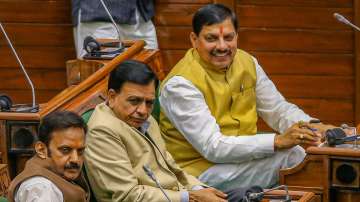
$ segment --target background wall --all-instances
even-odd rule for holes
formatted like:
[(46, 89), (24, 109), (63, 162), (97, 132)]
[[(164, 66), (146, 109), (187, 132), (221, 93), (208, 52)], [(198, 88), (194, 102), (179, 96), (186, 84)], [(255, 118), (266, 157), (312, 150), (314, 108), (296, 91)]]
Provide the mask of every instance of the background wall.
[[(167, 72), (179, 60), (190, 46), (189, 35), (191, 28), (191, 19), (194, 12), (203, 5), (214, 2), (224, 3), (236, 11), (240, 23), (239, 38), (239, 47), (255, 55), (266, 72), (286, 98), (297, 104), (308, 113), (326, 122), (337, 124), (344, 122), (351, 123), (360, 123), (360, 57), (358, 56), (360, 48), (359, 34), (336, 21), (331, 14), (338, 11), (360, 26), (360, 0), (314, 0), (310, 1), (296, 0), (214, 0), (155, 0), (157, 13), (155, 19), (160, 47), (162, 51), (164, 64)], [(71, 21), (71, 2), (67, 0), (0, 0), (0, 19), (27, 69), (34, 83), (37, 93), (38, 102), (45, 102), (66, 87), (65, 60), (75, 59)], [(0, 34), (0, 93), (6, 93), (11, 96), (15, 103), (31, 103), (31, 92), (15, 59), (7, 45), (2, 34)], [(260, 123), (262, 129), (266, 128)]]
[[(34, 83), (37, 95), (38, 102), (45, 102), (55, 95), (66, 86), (66, 78), (65, 61), (75, 57), (75, 53), (73, 45), (72, 30), (70, 14), (71, 14), (70, 0), (0, 0), (0, 19), (21, 59)], [(5, 40), (3, 34), (0, 34), (0, 93), (4, 93), (9, 94), (15, 103), (31, 103), (31, 92), (21, 70)]]

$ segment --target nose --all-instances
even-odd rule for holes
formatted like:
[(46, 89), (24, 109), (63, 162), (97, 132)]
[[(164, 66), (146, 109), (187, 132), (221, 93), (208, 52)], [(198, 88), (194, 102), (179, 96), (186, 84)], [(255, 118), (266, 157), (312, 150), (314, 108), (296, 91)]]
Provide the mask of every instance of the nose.
[(227, 47), (226, 43), (223, 37), (220, 37), (217, 44), (217, 49), (221, 50), (225, 50)]
[(146, 115), (147, 114), (149, 109), (147, 108), (146, 103), (147, 102), (143, 102), (137, 107), (136, 112), (142, 116)]
[(79, 163), (79, 153), (75, 150), (73, 151), (72, 152), (70, 156), (70, 162)]

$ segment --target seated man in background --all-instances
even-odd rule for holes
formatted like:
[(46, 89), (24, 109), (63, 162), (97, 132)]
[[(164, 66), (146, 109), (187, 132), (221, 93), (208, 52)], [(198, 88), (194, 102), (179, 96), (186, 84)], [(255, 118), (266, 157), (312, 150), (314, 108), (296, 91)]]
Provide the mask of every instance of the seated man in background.
[[(267, 76), (255, 58), (244, 51), (237, 48), (238, 25), (235, 13), (228, 8), (220, 4), (210, 4), (198, 9), (193, 18), (193, 31), (190, 35), (190, 39), (193, 46), (171, 71), (162, 83), (160, 97), (161, 110), (160, 119), (160, 127), (168, 149), (178, 164), (187, 172), (197, 177), (203, 182), (225, 191), (233, 187), (256, 185), (267, 187), (275, 185), (278, 181), (278, 175), (279, 169), (292, 167), (301, 162), (305, 156), (304, 149), (297, 145), (301, 144), (314, 145), (318, 144), (322, 132), (329, 127), (320, 123), (316, 124), (308, 123), (312, 118), (293, 104), (287, 102)], [(258, 114), (273, 130), (278, 131), (278, 134), (258, 134), (257, 129)]]
[[(108, 84), (108, 101), (97, 106), (88, 122), (89, 129), (87, 137), (85, 157), (85, 166), (92, 189), (98, 201), (130, 201), (163, 202), (168, 201), (159, 187), (161, 185), (164, 191), (171, 201), (175, 202), (196, 201), (202, 202), (227, 201), (226, 194), (213, 188), (208, 188), (197, 179), (180, 169), (166, 149), (157, 124), (154, 118), (150, 116), (155, 98), (155, 90), (158, 84), (156, 76), (146, 64), (132, 60), (126, 60), (115, 68), (110, 74)], [(144, 171), (143, 166), (148, 166), (152, 170), (160, 185), (158, 185)], [(227, 199), (231, 201), (239, 201), (238, 193), (232, 192)]]
[(74, 36), (75, 46), (78, 58), (82, 58), (86, 53), (83, 47), (84, 40), (87, 36), (91, 36), (95, 38), (105, 38), (118, 39), (118, 36), (123, 40), (144, 40), (146, 44), (145, 48), (150, 49), (157, 49), (158, 45), (155, 27), (151, 20), (155, 14), (154, 0), (138, 0), (134, 1), (124, 0), (104, 0), (104, 4), (108, 7), (110, 13), (119, 29), (119, 36), (115, 28), (101, 3), (101, 0), (72, 0), (72, 19), (74, 27)]
[(37, 201), (66, 202), (84, 202), (89, 201), (89, 188), (81, 172), (84, 158), (83, 153), (85, 149), (85, 136), (87, 128), (81, 117), (72, 112), (66, 111), (54, 112), (44, 117), (40, 124), (39, 129), (38, 141), (35, 145), (36, 155), (26, 162), (25, 168), (11, 183), (9, 189), (8, 197), (11, 202)]

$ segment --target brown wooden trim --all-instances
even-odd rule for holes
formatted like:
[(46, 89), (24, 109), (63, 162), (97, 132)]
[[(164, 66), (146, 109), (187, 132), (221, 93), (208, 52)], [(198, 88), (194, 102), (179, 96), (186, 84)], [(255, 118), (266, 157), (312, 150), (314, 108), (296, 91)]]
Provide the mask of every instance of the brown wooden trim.
[[(354, 30), (355, 34), (354, 46), (355, 48), (354, 52), (355, 64), (354, 68), (355, 70), (355, 79), (354, 77), (355, 83), (355, 98), (354, 102), (355, 108), (355, 113), (354, 122), (356, 123), (360, 123), (360, 32)], [(353, 7), (354, 13), (354, 23), (359, 26), (360, 26), (360, 0), (354, 0), (354, 9)]]
[(323, 155), (339, 156), (354, 157), (360, 157), (360, 151), (356, 149), (350, 148), (344, 148), (326, 147), (308, 147), (306, 150), (306, 154)]
[(78, 85), (74, 87), (69, 90), (66, 90), (59, 94), (48, 102), (47, 106), (42, 110), (39, 113), (41, 117), (44, 116), (52, 111), (54, 111), (66, 103), (73, 99), (82, 92), (88, 89), (104, 78), (109, 74), (111, 70), (115, 68), (116, 64), (118, 64), (124, 60), (132, 57), (136, 54), (141, 51), (145, 44), (146, 43), (141, 40), (136, 42), (130, 47), (129, 47), (127, 51), (113, 59), (102, 68), (82, 82)]
[(236, 12), (236, 1), (234, 0), (214, 0), (214, 3), (219, 3), (225, 5), (231, 9), (235, 12)]

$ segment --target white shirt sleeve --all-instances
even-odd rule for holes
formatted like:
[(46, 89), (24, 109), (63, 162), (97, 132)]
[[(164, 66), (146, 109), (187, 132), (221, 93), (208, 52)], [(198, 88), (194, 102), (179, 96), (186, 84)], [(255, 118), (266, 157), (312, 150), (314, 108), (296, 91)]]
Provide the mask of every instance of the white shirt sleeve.
[(295, 123), (301, 120), (304, 121), (310, 121), (311, 117), (305, 113), (295, 105), (288, 102), (285, 99), (281, 94), (276, 88), (272, 81), (268, 78), (266, 74), (255, 58), (253, 58), (254, 62), (256, 66), (257, 79), (256, 86), (256, 93), (257, 111), (260, 117), (272, 128), (276, 131), (283, 133), (284, 131)]
[(62, 193), (56, 185), (46, 178), (37, 176), (38, 177), (33, 177), (28, 179), (21, 183), (15, 194), (15, 202), (63, 202), (63, 197)]
[(221, 133), (219, 126), (216, 122), (209, 109), (201, 92), (190, 82), (184, 78), (179, 76), (175, 76), (168, 81), (162, 90), (159, 98), (161, 106), (168, 118), (174, 125), (184, 136), (187, 141), (191, 143), (194, 148), (208, 160), (215, 163), (239, 163), (271, 155), (274, 151), (274, 147), (273, 142), (275, 134), (258, 135), (230, 136), (226, 136)]
[[(263, 134), (235, 136), (226, 136), (222, 134), (216, 120), (212, 115), (206, 103), (203, 95), (191, 82), (180, 76), (174, 76), (166, 82), (162, 90), (159, 98), (161, 107), (168, 118), (185, 138), (198, 152), (208, 160), (215, 163), (239, 163), (272, 155), (274, 152), (274, 133), (268, 134)], [(256, 94), (257, 106), (259, 115), (273, 128), (281, 132), (298, 120), (307, 120), (311, 119), (296, 106), (287, 102), (268, 78), (258, 63), (255, 58), (253, 58), (256, 65), (257, 79)]]

